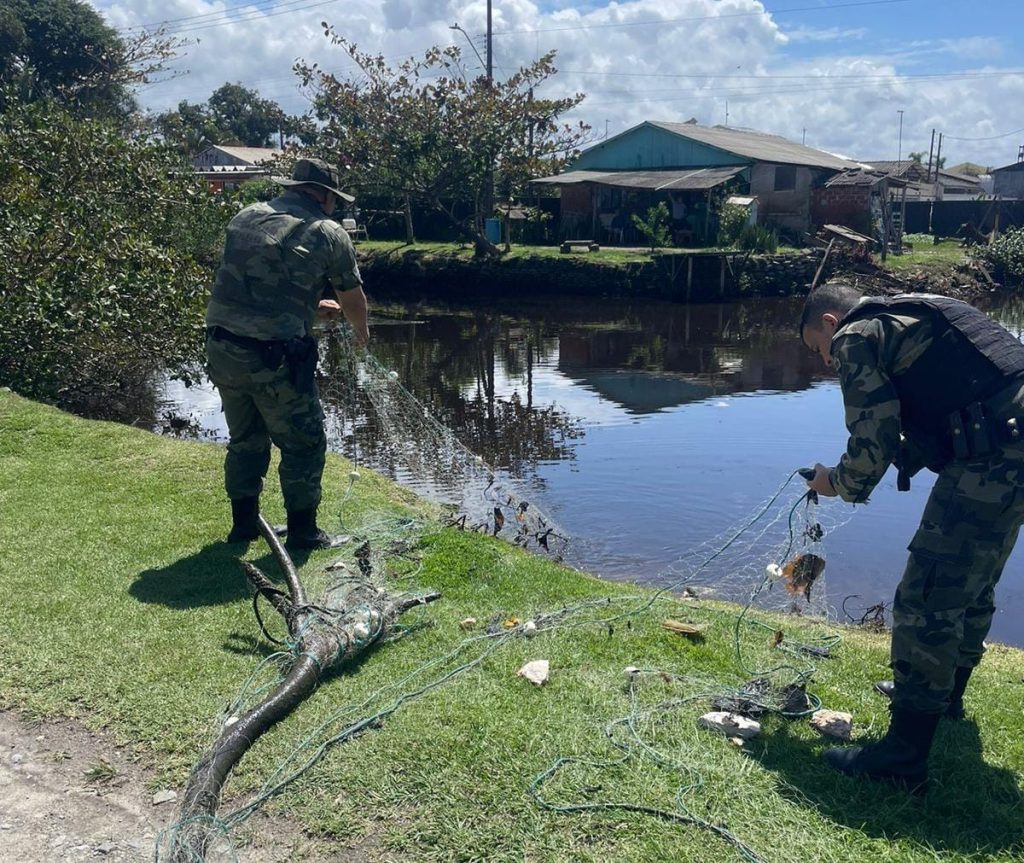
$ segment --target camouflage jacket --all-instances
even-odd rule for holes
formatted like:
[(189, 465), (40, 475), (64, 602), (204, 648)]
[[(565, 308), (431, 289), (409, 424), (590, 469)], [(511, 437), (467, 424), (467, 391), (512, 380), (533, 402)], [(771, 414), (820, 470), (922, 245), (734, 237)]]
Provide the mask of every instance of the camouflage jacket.
[[(837, 330), (831, 342), (833, 364), (838, 373), (845, 406), (845, 420), (849, 435), (846, 452), (831, 473), (832, 484), (842, 499), (852, 502), (864, 502), (899, 454), (911, 474), (925, 464), (911, 442), (904, 441), (901, 455), (900, 401), (891, 377), (904, 371), (922, 355), (933, 339), (934, 326), (928, 315), (903, 312), (881, 312), (873, 317), (853, 321)], [(1017, 380), (989, 401), (1001, 414), (1024, 413), (1024, 386)]]
[(310, 334), (319, 301), (327, 288), (343, 291), (361, 286), (361, 281), (352, 241), (338, 223), (324, 216), (315, 200), (298, 192), (286, 192), (269, 202), (250, 205), (237, 214), (228, 225), (223, 257), (208, 306), (206, 326), (220, 326), (238, 335), (264, 340), (282, 340)]

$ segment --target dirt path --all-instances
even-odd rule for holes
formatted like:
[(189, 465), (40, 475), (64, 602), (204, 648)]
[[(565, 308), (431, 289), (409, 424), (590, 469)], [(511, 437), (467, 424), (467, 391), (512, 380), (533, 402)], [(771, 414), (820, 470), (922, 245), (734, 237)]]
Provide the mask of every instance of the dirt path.
[[(9, 863), (76, 863), (99, 860), (122, 863), (153, 860), (156, 834), (175, 818), (177, 802), (154, 803), (154, 790), (145, 786), (151, 775), (124, 748), (116, 746), (106, 734), (91, 732), (75, 721), (26, 722), (14, 712), (0, 710), (0, 862)], [(333, 858), (344, 850), (298, 832), (288, 820), (258, 814), (248, 823), (243, 847), (236, 849), (238, 863), (265, 863), (284, 860), (317, 863)]]

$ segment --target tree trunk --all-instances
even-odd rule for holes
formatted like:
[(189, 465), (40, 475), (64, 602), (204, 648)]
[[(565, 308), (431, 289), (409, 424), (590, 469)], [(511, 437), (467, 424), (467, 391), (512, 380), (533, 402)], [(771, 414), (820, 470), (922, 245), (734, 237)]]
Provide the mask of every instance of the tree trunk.
[(190, 777), (167, 858), (170, 863), (193, 863), (205, 860), (209, 843), (217, 836), (214, 821), (224, 783), (233, 767), (261, 735), (298, 706), (318, 685), (325, 672), (359, 654), (388, 633), (395, 620), (407, 609), (439, 599), (441, 594), (431, 593), (416, 597), (393, 597), (358, 576), (330, 588), (317, 606), (308, 605), (294, 565), (271, 526), (260, 515), (260, 528), (284, 573), (290, 590), (285, 595), (256, 567), (248, 562), (241, 563), (249, 583), (281, 614), (295, 643), (295, 660), (284, 680), (259, 704), (226, 726), (213, 746), (201, 756)]
[(445, 216), (450, 225), (455, 228), (459, 235), (472, 242), (474, 246), (474, 258), (495, 258), (500, 257), (501, 252), (499, 248), (488, 240), (481, 230), (468, 227), (464, 221), (457, 219), (439, 199), (434, 198), (433, 205), (436, 210)]
[(415, 244), (415, 238), (412, 217), (410, 195), (404, 194), (404, 205), (403, 209), (406, 235), (406, 242), (409, 246)]

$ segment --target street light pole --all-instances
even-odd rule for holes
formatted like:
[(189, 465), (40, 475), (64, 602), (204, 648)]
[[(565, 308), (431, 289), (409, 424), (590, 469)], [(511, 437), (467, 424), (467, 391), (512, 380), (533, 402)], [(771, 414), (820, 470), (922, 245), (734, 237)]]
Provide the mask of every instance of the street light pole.
[[(461, 32), (465, 37), (477, 58), (483, 67), (489, 69), (490, 64), (486, 62), (480, 54), (468, 33), (456, 22), (449, 26), (449, 29)], [(488, 70), (488, 80), (490, 80), (490, 73)]]
[[(492, 18), (492, 0), (487, 1), (486, 61), (481, 56), (469, 34), (456, 22), (449, 26), (450, 29), (460, 31), (467, 40), (477, 58), (485, 68), (485, 72), (488, 90), (492, 88), (493, 80)], [(485, 229), (486, 220), (493, 215), (494, 207), (494, 185), (493, 154), (490, 154), (490, 162), (484, 182), (483, 190), (482, 214), (485, 224), (478, 227)]]

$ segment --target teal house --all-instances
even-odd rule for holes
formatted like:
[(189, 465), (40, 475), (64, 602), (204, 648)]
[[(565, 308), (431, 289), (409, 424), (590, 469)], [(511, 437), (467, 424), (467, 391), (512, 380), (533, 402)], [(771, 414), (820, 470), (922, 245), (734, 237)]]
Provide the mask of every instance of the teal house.
[(532, 181), (539, 187), (556, 187), (560, 194), (560, 232), (565, 239), (586, 238), (605, 243), (631, 245), (639, 242), (630, 216), (645, 214), (648, 208), (665, 201), (671, 214), (674, 244), (680, 246), (714, 243), (721, 204), (730, 196), (742, 196), (756, 202), (756, 220), (799, 238), (811, 228), (811, 193), (840, 171), (859, 168), (855, 162), (776, 136), (750, 130), (720, 126), (702, 127), (693, 120), (683, 123), (647, 121), (585, 150), (565, 173)]

